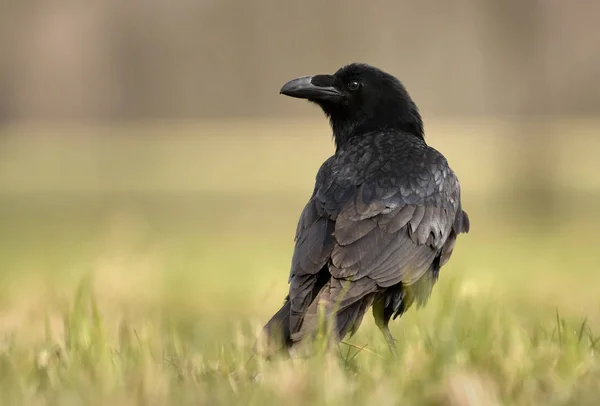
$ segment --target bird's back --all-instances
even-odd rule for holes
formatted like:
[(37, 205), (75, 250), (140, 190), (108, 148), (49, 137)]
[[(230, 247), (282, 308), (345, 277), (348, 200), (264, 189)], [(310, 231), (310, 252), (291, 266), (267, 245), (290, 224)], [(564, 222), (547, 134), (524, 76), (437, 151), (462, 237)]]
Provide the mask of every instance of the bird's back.
[(324, 202), (325, 206), (333, 209), (331, 214), (335, 216), (335, 208), (340, 208), (344, 200), (352, 197), (352, 192), (362, 184), (368, 184), (373, 193), (364, 197), (367, 202), (387, 198), (391, 195), (396, 195), (406, 203), (426, 205), (455, 209), (460, 196), (460, 190), (457, 178), (443, 155), (420, 139), (410, 134), (381, 131), (369, 133), (346, 144), (322, 165), (318, 173), (315, 186), (315, 193), (320, 201)]

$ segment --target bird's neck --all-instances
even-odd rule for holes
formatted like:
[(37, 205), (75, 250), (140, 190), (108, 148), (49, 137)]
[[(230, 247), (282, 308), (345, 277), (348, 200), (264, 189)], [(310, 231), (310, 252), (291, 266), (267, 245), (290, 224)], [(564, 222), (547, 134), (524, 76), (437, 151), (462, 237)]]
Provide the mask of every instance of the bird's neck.
[(401, 134), (404, 136), (413, 136), (418, 139), (424, 141), (424, 133), (423, 124), (419, 116), (419, 120), (401, 120), (384, 123), (379, 122), (375, 123), (365, 122), (364, 123), (348, 121), (343, 121), (339, 122), (331, 119), (331, 125), (333, 132), (333, 137), (337, 150), (353, 140), (363, 138), (365, 134), (387, 132)]
[(335, 143), (338, 148), (355, 137), (362, 137), (364, 134), (372, 132), (393, 132), (406, 134), (410, 134), (424, 141), (424, 128), (422, 119), (419, 111), (416, 105), (410, 98), (407, 97), (402, 99), (400, 103), (379, 103), (375, 107), (359, 111), (349, 109), (344, 106), (323, 104), (321, 106), (324, 112), (329, 118), (332, 129)]

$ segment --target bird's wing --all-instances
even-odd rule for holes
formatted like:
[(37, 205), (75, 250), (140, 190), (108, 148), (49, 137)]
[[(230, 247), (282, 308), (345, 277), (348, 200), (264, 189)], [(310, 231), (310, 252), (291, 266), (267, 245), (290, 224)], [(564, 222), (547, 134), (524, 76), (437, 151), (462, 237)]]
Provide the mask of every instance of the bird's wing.
[(323, 211), (321, 205), (312, 197), (301, 214), (296, 234), (295, 247), (289, 280), (290, 288), (288, 299), (290, 303), (290, 329), (292, 333), (298, 330), (306, 310), (322, 286), (318, 283), (319, 273), (326, 265), (330, 258), (334, 245), (333, 233), (335, 224)]
[(442, 265), (449, 259), (457, 233), (468, 231), (468, 219), (461, 209), (459, 183), (444, 157), (433, 149), (427, 149), (420, 155), (407, 158), (410, 162), (397, 163), (375, 159), (369, 171), (373, 175), (353, 184), (340, 181), (329, 172), (317, 179), (317, 186), (299, 221), (290, 277), (290, 295), (292, 318), (298, 320), (322, 286), (315, 286), (317, 275), (326, 265), (331, 278), (326, 296), (340, 300), (339, 307), (343, 308), (381, 287), (388, 287), (401, 282), (406, 285), (412, 285), (424, 275), (438, 256)]

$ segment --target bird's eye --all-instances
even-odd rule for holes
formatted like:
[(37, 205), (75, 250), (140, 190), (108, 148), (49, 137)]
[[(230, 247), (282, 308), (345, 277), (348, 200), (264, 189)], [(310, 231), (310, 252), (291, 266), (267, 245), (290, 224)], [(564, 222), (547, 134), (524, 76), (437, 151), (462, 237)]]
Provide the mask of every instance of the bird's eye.
[(357, 90), (360, 86), (360, 83), (356, 81), (350, 81), (348, 84), (348, 89), (352, 91), (353, 91)]

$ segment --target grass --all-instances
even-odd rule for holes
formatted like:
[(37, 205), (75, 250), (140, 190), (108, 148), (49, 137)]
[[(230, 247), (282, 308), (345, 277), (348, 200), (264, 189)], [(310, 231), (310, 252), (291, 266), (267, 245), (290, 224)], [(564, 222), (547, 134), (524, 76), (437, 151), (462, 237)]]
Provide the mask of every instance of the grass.
[[(294, 125), (296, 133), (281, 139), (281, 123), (247, 125), (158, 126), (118, 129), (85, 128), (79, 137), (66, 131), (15, 128), (6, 130), (0, 144), (0, 404), (67, 405), (274, 404), (557, 405), (595, 405), (600, 395), (600, 314), (598, 258), (595, 233), (600, 219), (590, 215), (600, 200), (594, 195), (598, 177), (588, 177), (600, 164), (581, 159), (562, 169), (555, 179), (560, 190), (556, 212), (546, 219), (519, 210), (513, 196), (504, 194), (511, 182), (500, 175), (501, 155), (511, 151), (496, 129), (481, 133), (482, 126), (432, 125), (430, 141), (456, 163), (474, 230), (459, 243), (426, 308), (410, 312), (392, 324), (400, 355), (391, 358), (384, 340), (368, 315), (358, 333), (339, 347), (339, 351), (302, 360), (269, 362), (251, 355), (257, 331), (283, 300), (296, 219), (310, 191), (317, 166), (332, 150), (322, 127)], [(588, 154), (594, 140), (582, 137), (589, 127), (574, 132), (559, 161)], [(565, 171), (588, 174), (585, 182), (567, 185)], [(467, 141), (481, 156), (461, 152)], [(255, 137), (256, 143), (245, 139), (241, 129)]]
[[(89, 280), (79, 286), (70, 304), (63, 309), (61, 328), (55, 333), (50, 320), (46, 321), (45, 336), (34, 344), (22, 344), (16, 336), (7, 338), (0, 356), (0, 385), (4, 404), (336, 404), (451, 404), (456, 405), (529, 404), (533, 401), (545, 404), (592, 404), (597, 399), (600, 370), (596, 355), (600, 347), (600, 337), (596, 336), (585, 320), (569, 322), (556, 313), (554, 317), (544, 310), (520, 312), (499, 298), (484, 297), (456, 283), (447, 283), (439, 290), (426, 313), (409, 316), (396, 331), (399, 347), (399, 357), (391, 358), (376, 330), (369, 326), (352, 339), (353, 345), (341, 345), (338, 354), (321, 354), (309, 360), (267, 362), (251, 356), (255, 325), (239, 321), (217, 334), (199, 322), (168, 315), (110, 319), (101, 314)], [(216, 334), (208, 339), (203, 334)]]

